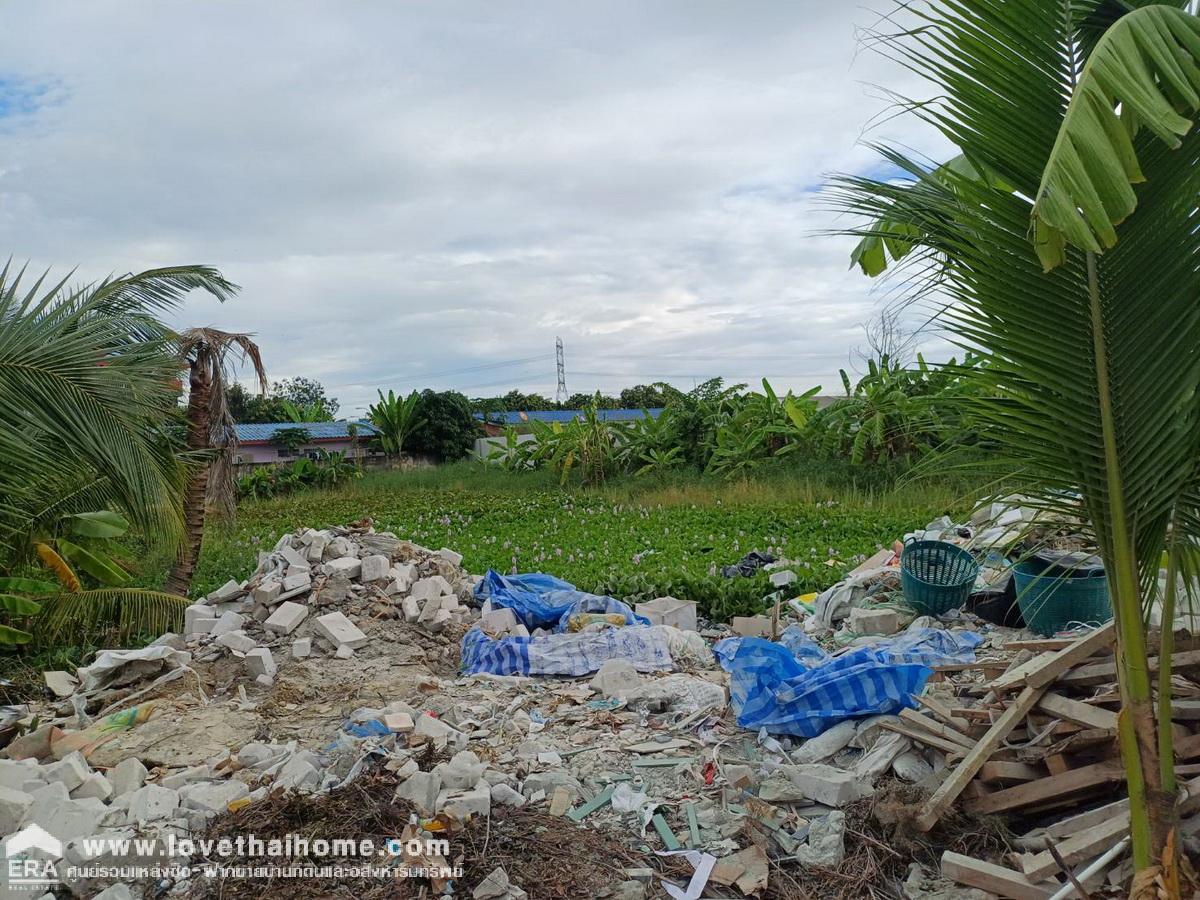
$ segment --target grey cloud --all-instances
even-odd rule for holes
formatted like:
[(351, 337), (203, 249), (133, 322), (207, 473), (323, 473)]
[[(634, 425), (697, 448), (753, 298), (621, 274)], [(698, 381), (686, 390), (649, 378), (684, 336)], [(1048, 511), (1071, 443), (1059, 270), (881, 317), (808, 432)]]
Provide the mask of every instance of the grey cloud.
[[(858, 141), (863, 124), (882, 106), (859, 83), (877, 81), (905, 90), (902, 72), (856, 50), (853, 27), (872, 18), (855, 4), (816, 2), (423, 2), (80, 2), (13, 6), (0, 45), (11, 79), (54, 87), (28, 111), (0, 118), (0, 230), (7, 253), (93, 276), (182, 261), (214, 263), (245, 288), (226, 308), (200, 296), (190, 301), (179, 320), (257, 332), (273, 378), (301, 374), (321, 378), (352, 412), (374, 397), (374, 387), (420, 388), (422, 375), (550, 354), (557, 334), (567, 343), (568, 387), (584, 391), (681, 374), (777, 375), (777, 387), (833, 386), (875, 303), (870, 284), (847, 270), (850, 240), (820, 234), (838, 224), (816, 199), (826, 172), (869, 170), (877, 161)], [(554, 364), (541, 361), (436, 378), (436, 385), (475, 393), (510, 386), (554, 392)], [(939, 144), (898, 120), (878, 134), (944, 156)]]

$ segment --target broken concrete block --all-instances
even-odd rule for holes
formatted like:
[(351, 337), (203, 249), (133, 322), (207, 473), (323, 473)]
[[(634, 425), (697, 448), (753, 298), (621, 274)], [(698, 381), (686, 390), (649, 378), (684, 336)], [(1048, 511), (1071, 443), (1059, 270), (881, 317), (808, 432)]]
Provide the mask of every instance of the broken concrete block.
[(480, 621), (480, 626), (484, 632), (494, 636), (503, 634), (518, 625), (514, 611), (509, 608), (497, 608), (483, 614)]
[(407, 713), (402, 712), (386, 713), (383, 720), (387, 728), (394, 733), (408, 734), (414, 730), (415, 724), (412, 716)]
[(296, 754), (289, 758), (276, 776), (275, 784), (284, 788), (305, 792), (316, 790), (321, 784), (321, 772), (313, 762), (313, 758), (311, 754), (305, 752)]
[(309, 562), (306, 554), (303, 554), (289, 544), (278, 549), (277, 552), (286, 562), (289, 569), (294, 569), (298, 571), (307, 571), (309, 568)]
[(184, 634), (206, 633), (211, 630), (212, 624), (206, 623), (215, 623), (216, 618), (214, 609), (210, 606), (203, 604), (192, 604), (184, 609)]
[(324, 574), (332, 576), (340, 573), (350, 579), (355, 579), (360, 576), (362, 569), (362, 562), (357, 556), (344, 556), (328, 561), (321, 567)]
[(90, 767), (82, 753), (74, 751), (62, 759), (43, 768), (42, 773), (48, 783), (58, 782), (63, 784), (69, 792), (74, 790), (80, 786), (91, 772)]
[(441, 608), (441, 595), (424, 600), (418, 620), (418, 624), (426, 624), (432, 622)]
[(468, 737), (463, 733), (437, 718), (427, 714), (415, 716), (414, 735), (429, 737), (436, 746), (444, 746), (448, 743), (458, 746), (465, 745)]
[(353, 650), (363, 646), (369, 641), (368, 637), (360, 630), (341, 612), (334, 612), (315, 618), (315, 631), (337, 648), (348, 647)]
[(897, 611), (884, 609), (868, 609), (855, 607), (850, 610), (849, 621), (850, 630), (859, 634), (882, 635), (890, 635), (899, 630), (899, 617)]
[(234, 611), (229, 611), (222, 614), (217, 620), (210, 633), (218, 637), (223, 634), (241, 630), (246, 618)]
[(60, 699), (71, 696), (78, 688), (78, 680), (68, 672), (59, 670), (43, 671), (43, 676), (46, 686)]
[(179, 792), (183, 807), (218, 813), (226, 811), (230, 803), (248, 795), (249, 791), (245, 783), (235, 779), (220, 782), (202, 783), (188, 786)]
[(797, 848), (797, 858), (804, 866), (818, 866), (835, 870), (842, 862), (845, 854), (844, 839), (846, 825), (845, 814), (839, 810), (833, 810), (826, 816), (812, 820), (810, 824), (807, 843)]
[(697, 631), (697, 604), (692, 601), (686, 601), (667, 596), (635, 605), (636, 613), (649, 619), (652, 625), (667, 625), (689, 631)]
[(590, 686), (606, 698), (620, 698), (640, 687), (642, 682), (635, 667), (626, 659), (609, 659), (603, 663), (590, 682)]
[(245, 591), (240, 583), (231, 579), (219, 588), (208, 595), (206, 599), (211, 603), (223, 603), (237, 598), (243, 595)]
[(411, 596), (402, 599), (402, 611), (406, 622), (410, 623), (416, 623), (420, 616), (421, 610), (420, 605), (416, 599)]
[(486, 817), (490, 815), (491, 799), (490, 787), (486, 781), (480, 781), (472, 788), (462, 791), (443, 791), (439, 796), (437, 803), (438, 811), (457, 819), (464, 820), (474, 816)]
[(446, 609), (438, 609), (431, 621), (421, 623), (423, 628), (431, 633), (436, 634), (441, 632), (444, 628), (453, 618), (452, 614)]
[(768, 616), (757, 615), (746, 617), (740, 616), (734, 617), (731, 623), (731, 627), (735, 634), (742, 636), (769, 637), (771, 630), (771, 620)]
[(7, 835), (17, 831), (29, 810), (34, 803), (34, 797), (26, 792), (6, 787), (0, 787), (0, 834)]
[(438, 555), (443, 559), (455, 566), (460, 566), (464, 557), (459, 553), (448, 548), (443, 547), (438, 551)]
[(360, 573), (361, 581), (365, 583), (380, 582), (390, 577), (390, 561), (386, 555), (371, 555), (365, 557), (361, 560)]
[(148, 773), (146, 768), (137, 757), (128, 757), (107, 772), (107, 777), (112, 788), (114, 796), (120, 796), (140, 788), (144, 783)]
[(437, 803), (441, 788), (441, 781), (439, 776), (433, 772), (422, 772), (418, 771), (411, 776), (397, 788), (395, 798), (410, 801), (422, 815), (433, 816), (437, 810)]
[(288, 635), (298, 627), (309, 614), (309, 608), (305, 605), (289, 601), (283, 601), (274, 611), (264, 624), (266, 630), (279, 635)]
[(112, 797), (114, 790), (106, 777), (98, 772), (91, 772), (84, 780), (82, 784), (69, 793), (71, 798), (76, 800), (92, 797), (106, 802)]
[(854, 773), (822, 764), (807, 764), (792, 766), (782, 766), (768, 778), (760, 784), (758, 794), (760, 798), (769, 802), (797, 802), (809, 800), (833, 807), (839, 807), (872, 793), (872, 787), (859, 781)]
[(350, 647), (346, 645), (338, 646), (334, 654), (336, 658), (345, 660), (353, 658), (355, 651)]
[(724, 765), (725, 778), (731, 786), (740, 790), (749, 790), (759, 781), (752, 766), (739, 764)]
[(474, 889), (472, 893), (473, 900), (502, 900), (510, 894), (511, 884), (506, 872), (503, 867), (497, 867), (484, 878)]
[(6, 760), (0, 761), (0, 786), (13, 790), (30, 793), (46, 785), (43, 769), (39, 766), (37, 759), (29, 759), (17, 761)]
[(245, 664), (249, 673), (256, 678), (264, 675), (273, 678), (277, 670), (277, 666), (269, 649), (260, 647), (247, 653), (245, 657)]
[(305, 572), (290, 574), (283, 579), (281, 593), (277, 599), (283, 599), (289, 596), (294, 596), (298, 593), (308, 590), (311, 586), (311, 577), (309, 573)]
[(309, 657), (312, 651), (310, 638), (302, 638), (294, 640), (290, 651), (294, 659), (303, 659)]
[(556, 788), (551, 796), (551, 801), (549, 809), (549, 815), (558, 817), (565, 815), (571, 804), (570, 793), (566, 788), (561, 786)]
[(320, 563), (323, 558), (324, 553), (329, 543), (329, 539), (327, 535), (319, 532), (313, 535), (308, 545), (305, 555), (306, 559), (311, 563)]
[(277, 579), (272, 578), (264, 581), (255, 589), (252, 595), (254, 601), (259, 604), (266, 606), (270, 606), (276, 602), (282, 590), (282, 582)]
[(453, 589), (442, 576), (433, 576), (417, 580), (412, 586), (410, 594), (419, 603), (424, 604), (428, 601), (446, 594), (453, 594)]
[(521, 793), (532, 802), (534, 797), (540, 793), (544, 796), (552, 793), (555, 789), (562, 787), (566, 789), (573, 802), (583, 798), (583, 791), (582, 786), (578, 780), (565, 771), (557, 770), (553, 771), (530, 773), (524, 780), (521, 786)]
[(210, 780), (213, 774), (211, 769), (206, 764), (187, 768), (160, 779), (160, 786), (175, 790), (197, 782)]
[(219, 645), (239, 653), (244, 654), (254, 649), (257, 645), (256, 641), (241, 631), (233, 631), (219, 636), (215, 642)]
[(62, 841), (95, 833), (108, 812), (108, 806), (94, 797), (75, 801), (68, 798), (65, 786), (59, 781), (31, 793), (34, 802), (26, 812), (22, 825), (37, 824)]
[(521, 807), (525, 805), (526, 801), (525, 797), (518, 791), (507, 784), (501, 782), (491, 786), (491, 797), (493, 802), (501, 805), (517, 807)]

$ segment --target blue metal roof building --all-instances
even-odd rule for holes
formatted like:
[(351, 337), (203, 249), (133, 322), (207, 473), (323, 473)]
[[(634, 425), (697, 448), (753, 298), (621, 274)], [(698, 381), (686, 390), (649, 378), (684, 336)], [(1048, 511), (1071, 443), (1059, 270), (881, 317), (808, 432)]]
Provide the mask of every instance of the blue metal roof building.
[[(272, 441), (276, 432), (284, 429), (301, 428), (306, 430), (313, 441), (349, 440), (348, 422), (335, 422), (296, 423), (292, 422), (240, 424), (235, 425), (238, 442), (243, 444), (266, 443)], [(358, 428), (358, 437), (363, 440), (376, 434), (376, 429), (366, 420), (359, 420), (354, 423)]]
[[(518, 426), (532, 420), (550, 423), (566, 423), (582, 416), (582, 410), (533, 410), (529, 411), (492, 412), (488, 413), (487, 422), (497, 424)], [(663, 411), (662, 407), (647, 410), (639, 409), (605, 409), (597, 411), (601, 421), (617, 422), (630, 421), (642, 419), (648, 413), (651, 418), (658, 418)], [(482, 413), (475, 413), (475, 418), (479, 420), (485, 419)]]

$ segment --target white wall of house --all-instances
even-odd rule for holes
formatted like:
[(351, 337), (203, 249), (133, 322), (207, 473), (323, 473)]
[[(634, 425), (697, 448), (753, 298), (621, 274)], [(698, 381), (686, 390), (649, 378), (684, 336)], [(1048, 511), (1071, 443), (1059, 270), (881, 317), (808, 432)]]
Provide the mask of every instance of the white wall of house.
[[(349, 454), (352, 446), (348, 438), (315, 442), (303, 445), (293, 454), (287, 454), (277, 444), (242, 443), (235, 454), (235, 464), (256, 464), (289, 462), (319, 449), (328, 452), (344, 452)], [(360, 453), (364, 456), (373, 455), (364, 440), (360, 440), (357, 445)]]
[[(494, 437), (485, 437), (476, 439), (474, 443), (474, 455), (479, 458), (486, 459), (491, 452), (496, 449), (504, 449), (506, 445), (506, 439), (502, 436), (496, 436)], [(525, 443), (531, 441), (535, 441), (536, 437), (532, 434), (520, 434), (516, 437), (519, 443)]]

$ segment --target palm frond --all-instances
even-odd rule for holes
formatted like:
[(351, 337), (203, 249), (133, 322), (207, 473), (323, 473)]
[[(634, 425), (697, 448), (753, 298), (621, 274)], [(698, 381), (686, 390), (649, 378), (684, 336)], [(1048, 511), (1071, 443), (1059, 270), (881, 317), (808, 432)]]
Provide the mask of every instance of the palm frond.
[(42, 612), (32, 621), (35, 638), (40, 642), (82, 645), (110, 640), (127, 641), (141, 635), (156, 635), (180, 629), (183, 619), (183, 612), (189, 601), (177, 596), (153, 590), (119, 587), (65, 593), (42, 601)]

